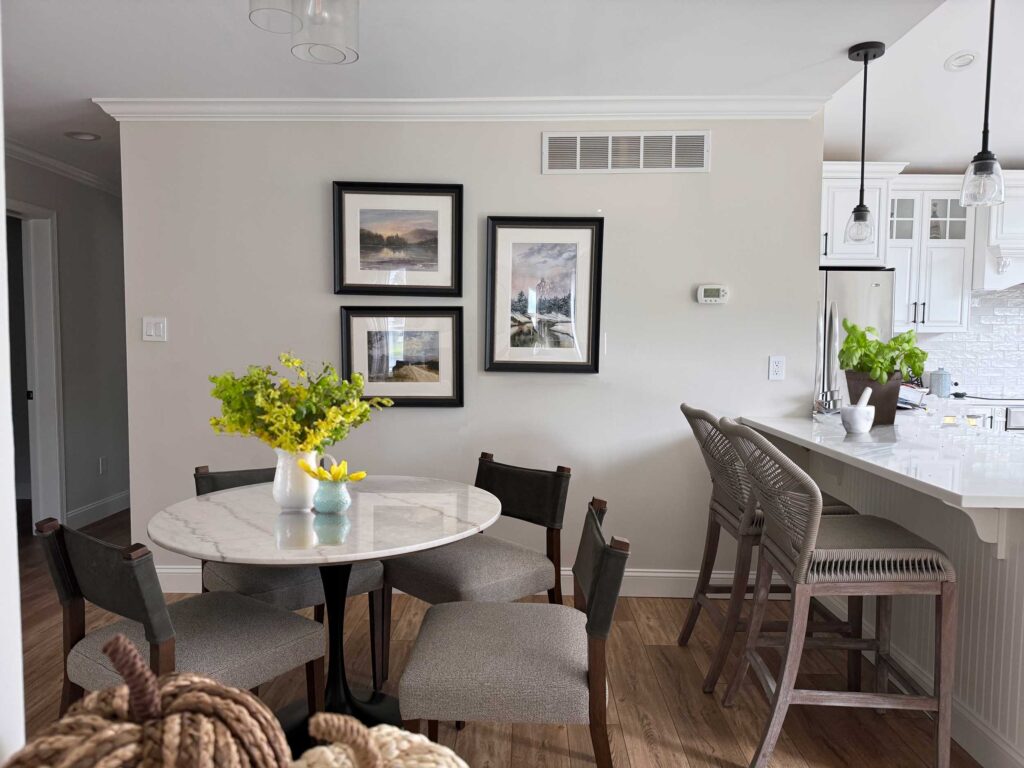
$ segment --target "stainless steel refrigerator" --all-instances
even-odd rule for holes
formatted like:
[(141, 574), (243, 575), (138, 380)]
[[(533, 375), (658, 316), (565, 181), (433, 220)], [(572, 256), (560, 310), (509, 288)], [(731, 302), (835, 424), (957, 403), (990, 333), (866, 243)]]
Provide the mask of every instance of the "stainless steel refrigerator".
[(862, 327), (874, 327), (882, 340), (889, 340), (893, 333), (894, 299), (894, 269), (820, 267), (814, 406), (815, 412), (834, 412), (843, 404), (846, 397), (845, 377), (840, 375), (838, 351), (845, 337), (842, 325), (844, 318)]

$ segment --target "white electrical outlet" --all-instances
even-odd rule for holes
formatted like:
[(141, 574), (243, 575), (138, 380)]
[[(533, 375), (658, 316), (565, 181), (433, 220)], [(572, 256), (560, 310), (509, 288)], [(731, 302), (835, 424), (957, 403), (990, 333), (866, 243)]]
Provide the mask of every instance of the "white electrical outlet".
[(785, 356), (773, 355), (769, 357), (769, 369), (768, 380), (775, 381), (784, 380), (786, 371), (786, 360)]
[(157, 317), (147, 316), (143, 318), (142, 341), (159, 342), (166, 342), (168, 338), (166, 317)]

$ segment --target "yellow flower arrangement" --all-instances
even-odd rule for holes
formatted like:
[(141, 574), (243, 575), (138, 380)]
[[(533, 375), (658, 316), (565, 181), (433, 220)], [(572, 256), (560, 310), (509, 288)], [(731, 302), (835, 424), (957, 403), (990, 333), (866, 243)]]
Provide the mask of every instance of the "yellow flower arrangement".
[(310, 374), (301, 360), (287, 353), (279, 355), (280, 363), (294, 374), (294, 378), (279, 374), (269, 366), (250, 366), (242, 377), (229, 372), (209, 377), (213, 385), (212, 396), (222, 401), (221, 415), (210, 419), (211, 426), (219, 433), (230, 433), (256, 437), (273, 448), (293, 452), (320, 451), (346, 438), (349, 431), (369, 421), (373, 410), (379, 410), (394, 404), (390, 399), (377, 397), (363, 399), (364, 380), (360, 373), (353, 374), (351, 381), (341, 380), (332, 364), (324, 363), (319, 374)]
[(321, 481), (338, 482), (357, 482), (363, 480), (368, 474), (364, 471), (360, 471), (349, 474), (347, 461), (336, 462), (328, 469), (318, 466), (314, 467), (304, 460), (299, 460), (298, 465), (306, 474), (313, 478)]

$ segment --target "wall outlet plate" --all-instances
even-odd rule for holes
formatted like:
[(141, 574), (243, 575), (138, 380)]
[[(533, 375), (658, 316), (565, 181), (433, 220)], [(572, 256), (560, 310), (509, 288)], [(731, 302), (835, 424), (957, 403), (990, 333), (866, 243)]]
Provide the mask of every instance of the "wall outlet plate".
[(785, 380), (786, 364), (786, 360), (785, 356), (773, 355), (769, 357), (769, 372), (768, 379), (771, 381)]
[(167, 317), (147, 316), (143, 318), (142, 327), (142, 341), (165, 342), (168, 340), (167, 329)]

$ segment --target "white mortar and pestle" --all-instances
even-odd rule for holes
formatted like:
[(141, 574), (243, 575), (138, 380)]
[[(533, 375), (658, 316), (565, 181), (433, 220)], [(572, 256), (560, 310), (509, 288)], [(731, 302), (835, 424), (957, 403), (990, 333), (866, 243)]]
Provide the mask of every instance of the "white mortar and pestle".
[(847, 433), (852, 434), (866, 434), (871, 430), (875, 416), (875, 406), (867, 404), (873, 391), (870, 387), (865, 387), (857, 403), (841, 407), (841, 421)]

